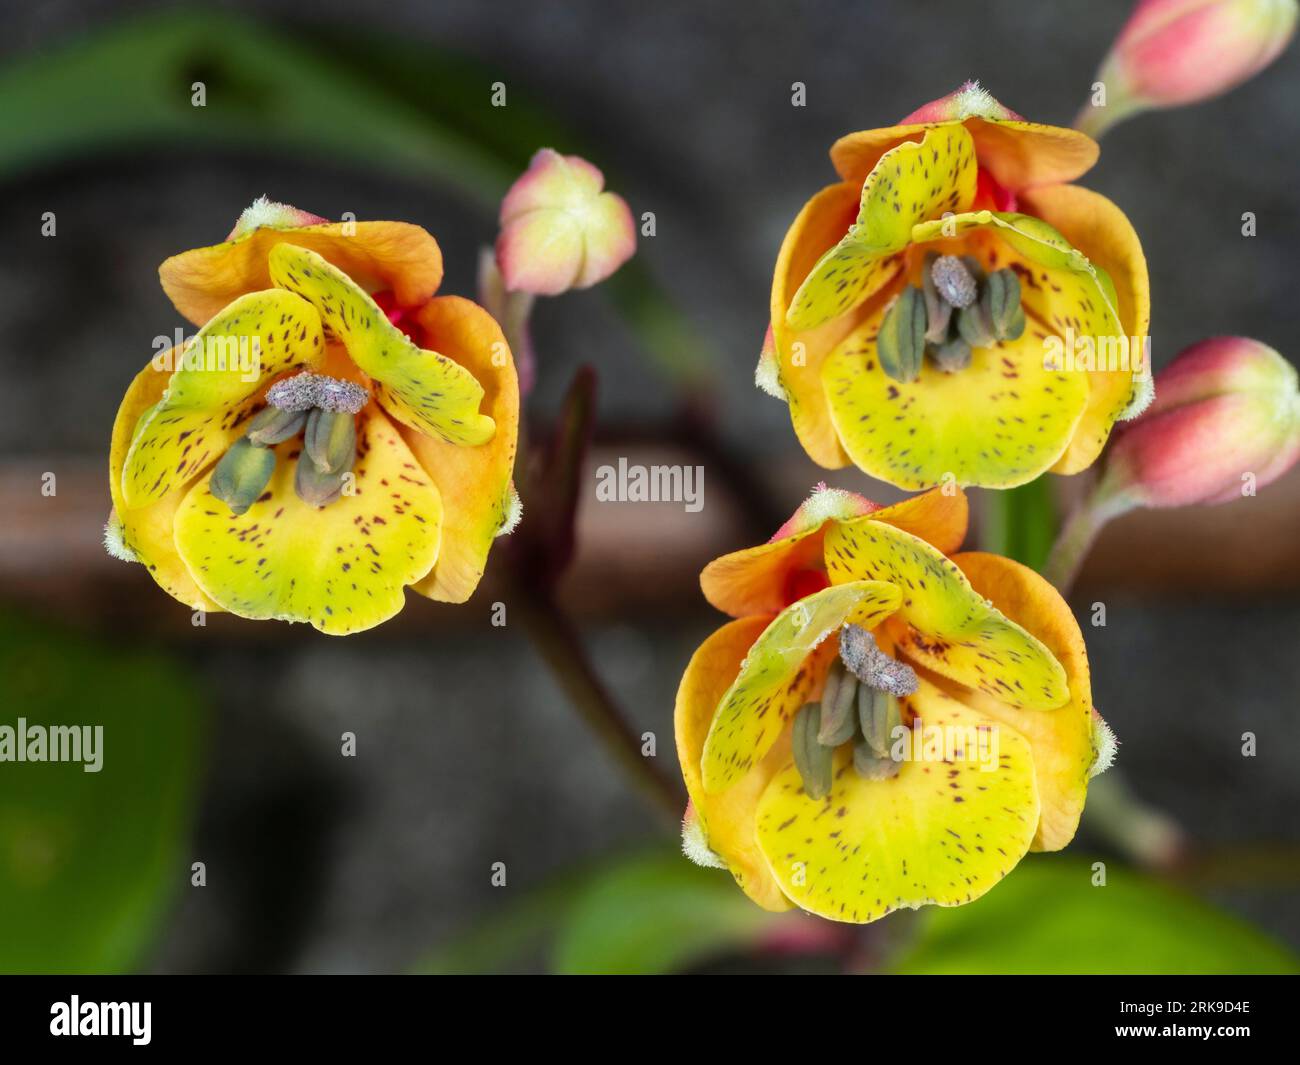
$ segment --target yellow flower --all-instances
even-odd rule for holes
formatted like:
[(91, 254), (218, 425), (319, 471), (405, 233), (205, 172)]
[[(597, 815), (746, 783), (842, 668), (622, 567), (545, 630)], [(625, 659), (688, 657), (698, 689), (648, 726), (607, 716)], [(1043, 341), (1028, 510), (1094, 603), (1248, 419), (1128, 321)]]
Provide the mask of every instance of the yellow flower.
[(772, 911), (796, 906), (829, 919), (865, 924), (901, 907), (962, 905), (985, 893), (1029, 851), (1061, 849), (1076, 833), (1090, 775), (1109, 764), (1114, 742), (1092, 708), (1086, 651), (1075, 619), (1057, 592), (1034, 572), (1005, 558), (977, 552), (954, 554), (966, 533), (967, 503), (963, 493), (935, 490), (883, 509), (851, 493), (821, 489), (769, 543), (720, 558), (705, 568), (701, 583), (709, 602), (734, 617), (700, 646), (680, 683), (675, 716), (677, 749), (691, 801), (684, 824), (684, 850), (696, 860), (727, 867), (752, 900)]
[(375, 626), (401, 610), (406, 586), (438, 600), (464, 602), (479, 582), (493, 538), (510, 525), (515, 507), (511, 478), (517, 438), (518, 390), (512, 357), (498, 324), (476, 304), (455, 296), (433, 297), (442, 277), (441, 251), (424, 228), (401, 222), (331, 222), (261, 199), (244, 214), (226, 242), (171, 257), (159, 269), (163, 288), (179, 311), (201, 329), (185, 343), (155, 356), (133, 381), (118, 411), (111, 445), (110, 484), (114, 507), (106, 534), (111, 551), (144, 563), (162, 589), (189, 606), (256, 619), (306, 621), (327, 634), (347, 634)]
[(812, 459), (831, 469), (853, 463), (872, 476), (911, 490), (954, 482), (1001, 488), (1025, 483), (1046, 471), (1077, 473), (1096, 460), (1116, 419), (1138, 413), (1148, 398), (1144, 345), (1149, 318), (1148, 277), (1138, 238), (1122, 212), (1104, 197), (1069, 183), (1090, 168), (1099, 154), (1095, 141), (1076, 131), (1026, 122), (972, 83), (908, 116), (899, 126), (850, 134), (835, 143), (830, 156), (842, 180), (813, 196), (794, 221), (780, 250), (772, 286), (771, 325), (756, 379), (761, 387), (788, 401), (795, 432)]

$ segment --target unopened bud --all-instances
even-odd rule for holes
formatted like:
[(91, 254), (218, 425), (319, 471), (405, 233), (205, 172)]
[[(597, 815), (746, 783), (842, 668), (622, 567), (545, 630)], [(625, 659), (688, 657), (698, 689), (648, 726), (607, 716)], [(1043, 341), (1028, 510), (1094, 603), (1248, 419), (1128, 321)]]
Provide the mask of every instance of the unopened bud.
[(1300, 456), (1300, 398), (1296, 370), (1274, 349), (1245, 337), (1216, 337), (1201, 342), (1184, 351), (1156, 376), (1156, 399), (1147, 411), (1117, 434), (1110, 450), (1104, 484), (1108, 493), (1122, 494), (1145, 506), (1160, 507), (1223, 503), (1241, 497), (1248, 474), (1253, 488), (1263, 487), (1290, 469)]
[(1232, 89), (1264, 69), (1284, 50), (1294, 32), (1297, 15), (1297, 0), (1142, 0), (1120, 33), (1095, 78), (1107, 90), (1104, 106), (1085, 105), (1076, 124), (1094, 138), (1122, 119), (1146, 109), (1175, 107), (1207, 100)]
[(602, 171), (578, 156), (563, 156), (551, 149), (543, 149), (535, 154), (527, 171), (514, 183), (503, 201), (500, 214), (501, 232), (496, 245), (496, 259), (508, 290), (553, 296), (574, 288), (586, 288), (610, 276), (635, 253), (636, 228), (628, 204), (614, 193), (605, 191)]

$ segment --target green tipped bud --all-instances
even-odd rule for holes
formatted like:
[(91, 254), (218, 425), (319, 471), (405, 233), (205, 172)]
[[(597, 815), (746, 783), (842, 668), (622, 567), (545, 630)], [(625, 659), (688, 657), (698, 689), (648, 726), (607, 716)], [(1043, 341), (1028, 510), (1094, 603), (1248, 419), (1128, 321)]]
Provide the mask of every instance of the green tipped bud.
[(834, 749), (820, 744), (817, 738), (820, 727), (821, 709), (817, 703), (809, 703), (796, 713), (792, 728), (792, 751), (795, 765), (801, 777), (805, 793), (814, 800), (825, 798), (831, 791)]
[(972, 357), (972, 348), (961, 336), (957, 335), (932, 346), (929, 350), (932, 360), (939, 369), (947, 373), (953, 373), (964, 369), (970, 365)]
[(996, 338), (988, 311), (983, 300), (957, 311), (956, 318), (958, 335), (972, 348), (983, 348), (992, 346), (995, 342)]
[(217, 464), (210, 478), (209, 489), (212, 495), (226, 503), (234, 514), (240, 515), (246, 512), (263, 493), (273, 474), (276, 460), (274, 452), (253, 443), (246, 438), (240, 438), (226, 453)]
[(335, 473), (346, 470), (350, 470), (355, 460), (356, 435), (354, 415), (346, 412), (330, 412), (314, 409), (307, 415), (304, 442), (304, 450), (321, 473)]
[(256, 445), (263, 447), (273, 446), (293, 437), (302, 431), (307, 419), (306, 412), (285, 411), (273, 406), (267, 406), (253, 418), (249, 424), (247, 435), (250, 441)]
[(1026, 323), (1021, 301), (1021, 287), (1019, 277), (1013, 269), (1001, 269), (988, 276), (981, 298), (981, 303), (984, 307), (993, 331), (999, 340), (1018, 339), (1023, 332)]
[(906, 384), (919, 378), (925, 349), (926, 311), (924, 296), (919, 289), (907, 286), (886, 312), (882, 321), (877, 339), (877, 350), (882, 370), (892, 379)]
[(321, 471), (308, 454), (304, 453), (298, 457), (295, 476), (295, 490), (300, 499), (312, 506), (325, 506), (340, 497), (344, 482), (350, 471), (344, 470), (329, 472)]
[(821, 745), (834, 748), (854, 737), (857, 728), (855, 701), (859, 687), (857, 678), (845, 671), (840, 662), (836, 661), (831, 666), (821, 702), (820, 724), (817, 736), (818, 741)]

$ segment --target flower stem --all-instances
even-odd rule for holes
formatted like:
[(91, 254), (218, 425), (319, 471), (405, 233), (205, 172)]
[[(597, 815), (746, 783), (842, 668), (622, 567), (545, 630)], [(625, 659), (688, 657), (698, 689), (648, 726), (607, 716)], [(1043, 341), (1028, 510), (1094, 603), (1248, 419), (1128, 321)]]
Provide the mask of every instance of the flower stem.
[(516, 585), (512, 599), (536, 647), (588, 727), (633, 782), (668, 817), (679, 820), (685, 807), (685, 797), (667, 777), (658, 771), (653, 760), (642, 754), (642, 740), (629, 723), (625, 714), (604, 683), (583, 648), (580, 635), (572, 621), (547, 591), (522, 583)]
[(1041, 574), (1064, 595), (1068, 593), (1088, 552), (1101, 530), (1111, 519), (1136, 507), (1139, 501), (1131, 494), (1116, 488), (1110, 478), (1104, 476), (1091, 493), (1069, 518), (1052, 547)]

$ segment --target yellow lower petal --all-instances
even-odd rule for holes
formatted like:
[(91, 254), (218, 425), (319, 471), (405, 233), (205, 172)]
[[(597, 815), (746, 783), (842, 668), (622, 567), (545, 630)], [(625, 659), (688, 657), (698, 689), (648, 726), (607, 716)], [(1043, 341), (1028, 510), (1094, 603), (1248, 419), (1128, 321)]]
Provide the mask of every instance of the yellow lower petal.
[(176, 549), (173, 532), (175, 514), (189, 485), (179, 485), (157, 502), (142, 507), (128, 508), (122, 494), (122, 474), (135, 429), (142, 416), (161, 399), (171, 376), (170, 371), (156, 369), (151, 361), (133, 380), (118, 409), (112, 432), (109, 467), (110, 492), (116, 516), (121, 524), (123, 544), (146, 568), (161, 588), (186, 606), (218, 613), (221, 609), (196, 584)]
[(849, 621), (870, 629), (876, 627), (898, 608), (899, 589), (878, 581), (861, 581), (824, 589), (791, 605), (773, 619), (751, 649), (740, 672), (718, 706), (703, 750), (702, 775), (705, 788), (712, 793), (722, 791), (736, 783), (765, 756), (793, 714), (810, 698), (810, 690), (821, 681), (824, 670), (814, 669), (809, 657), (822, 643), (825, 661), (837, 651), (833, 633)]
[(388, 318), (371, 297), (346, 274), (309, 249), (282, 242), (271, 250), (268, 263), (274, 284), (303, 297), (316, 308), (330, 333), (344, 344), (352, 361), (373, 380), (377, 401), (400, 422), (412, 428), (456, 444), (474, 446), (490, 441), (495, 428), (492, 418), (479, 412), (485, 389), (469, 370), (442, 354), (417, 347)]
[(1043, 369), (1043, 333), (1031, 325), (1019, 339), (973, 350), (970, 366), (950, 375), (927, 362), (916, 381), (905, 383), (891, 379), (881, 368), (875, 342), (880, 320), (878, 316), (855, 331), (824, 361), (822, 377), (833, 423), (852, 462), (869, 475), (907, 489), (923, 489), (946, 483), (1006, 488), (1028, 482), (1047, 470), (1066, 449), (1087, 403), (1087, 376)]
[(737, 882), (750, 898), (765, 909), (776, 911), (790, 909), (790, 903), (773, 878), (758, 846), (755, 828), (755, 806), (771, 778), (789, 759), (789, 733), (775, 743), (766, 755), (740, 781), (720, 795), (706, 792), (701, 777), (701, 763), (705, 741), (719, 701), (737, 677), (746, 654), (769, 622), (767, 617), (752, 617), (728, 623), (708, 637), (692, 657), (678, 689), (674, 719), (676, 744), (684, 780), (708, 847), (724, 860)]
[(1030, 744), (1014, 730), (989, 719), (922, 681), (916, 694), (903, 700), (906, 710), (924, 722), (918, 749), (902, 741), (903, 764), (894, 779), (875, 781), (858, 776), (847, 744), (837, 752), (832, 790), (823, 800), (813, 800), (804, 792), (798, 769), (791, 763), (772, 779), (758, 804), (757, 829), (760, 846), (780, 887), (800, 908), (832, 920), (860, 923), (872, 922), (894, 910), (930, 904), (956, 906), (975, 900), (1008, 874), (1028, 850), (1039, 816)]
[(401, 435), (439, 490), (444, 508), (442, 544), (435, 566), (425, 578), (413, 585), (415, 590), (434, 599), (457, 603), (466, 601), (480, 582), (491, 545), (508, 518), (519, 423), (519, 391), (515, 366), (500, 326), (485, 310), (468, 300), (450, 295), (430, 300), (415, 316), (424, 333), (424, 343), (450, 357), (471, 373), (485, 388), (483, 408), (495, 423), (496, 431), (489, 443), (476, 447), (461, 447), (404, 427)]
[(425, 576), (437, 557), (442, 509), (437, 491), (387, 418), (372, 404), (358, 416), (355, 491), (319, 509), (304, 502), (294, 492), (294, 475), (301, 442), (293, 439), (276, 447), (276, 470), (264, 496), (238, 517), (210, 493), (206, 476), (191, 489), (176, 514), (176, 547), (202, 590), (226, 609), (244, 618), (306, 621), (327, 634), (342, 635), (373, 627), (401, 611), (405, 586)]
[(317, 368), (324, 352), (320, 319), (309, 303), (292, 293), (272, 289), (241, 296), (215, 316), (184, 347), (175, 349), (163, 359), (175, 367), (159, 403), (138, 421), (125, 463), (122, 491), (128, 509), (156, 502), (187, 483), (210, 464), (216, 462), (244, 431), (244, 422), (257, 408), (264, 383), (291, 370)]
[(1070, 696), (1065, 670), (1042, 643), (1004, 615), (977, 593), (956, 565), (918, 537), (874, 519), (874, 515), (831, 526), (825, 537), (826, 565), (834, 584), (853, 581), (886, 581), (900, 587), (903, 594), (897, 616), (909, 625), (899, 647), (930, 670), (1016, 705), (1036, 709), (1058, 708)]

